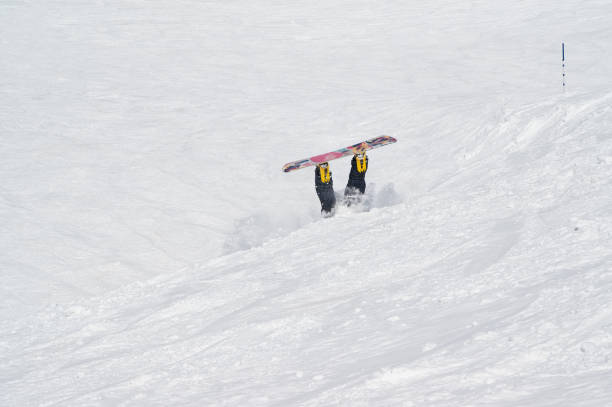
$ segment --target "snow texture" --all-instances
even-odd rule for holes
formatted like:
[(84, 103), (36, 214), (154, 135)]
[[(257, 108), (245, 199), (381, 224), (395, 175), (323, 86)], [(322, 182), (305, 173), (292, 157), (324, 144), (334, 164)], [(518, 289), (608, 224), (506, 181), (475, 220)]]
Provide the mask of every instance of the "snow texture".
[[(366, 406), (612, 406), (612, 55), (612, 4), (602, 0), (534, 1), (282, 1), (2, 0), (0, 8), (0, 406)], [(334, 218), (321, 219), (312, 169), (281, 173), (283, 163), (383, 134), (397, 137), (398, 143), (371, 152), (366, 199), (359, 207), (340, 208)], [(341, 194), (350, 169), (348, 159), (331, 162), (336, 191)], [(561, 41), (566, 43), (567, 89), (561, 87)]]

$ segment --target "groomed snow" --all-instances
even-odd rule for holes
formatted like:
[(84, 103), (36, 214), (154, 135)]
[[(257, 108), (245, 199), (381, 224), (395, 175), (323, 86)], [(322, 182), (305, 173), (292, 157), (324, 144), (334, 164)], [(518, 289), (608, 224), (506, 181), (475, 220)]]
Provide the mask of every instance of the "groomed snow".
[[(33, 1), (0, 0), (0, 406), (170, 405), (269, 406), (612, 406), (612, 58), (608, 49), (612, 32), (612, 6), (605, 1), (385, 1), (211, 1), (167, 0)], [(371, 152), (366, 205), (340, 209), (333, 219), (320, 219), (311, 168), (284, 175), (282, 164), (382, 134), (397, 137), (398, 143)], [(348, 173), (347, 159), (331, 162), (336, 191), (342, 192)], [(567, 43), (567, 88), (561, 88), (561, 42)]]

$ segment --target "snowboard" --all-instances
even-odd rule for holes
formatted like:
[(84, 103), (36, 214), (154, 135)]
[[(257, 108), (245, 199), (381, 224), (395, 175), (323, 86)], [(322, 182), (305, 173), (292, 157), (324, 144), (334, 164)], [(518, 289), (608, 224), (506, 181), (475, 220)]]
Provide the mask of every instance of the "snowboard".
[(288, 163), (283, 166), (283, 172), (289, 172), (321, 163), (347, 156), (351, 156), (355, 154), (397, 142), (395, 138), (383, 135), (343, 148), (337, 150)]

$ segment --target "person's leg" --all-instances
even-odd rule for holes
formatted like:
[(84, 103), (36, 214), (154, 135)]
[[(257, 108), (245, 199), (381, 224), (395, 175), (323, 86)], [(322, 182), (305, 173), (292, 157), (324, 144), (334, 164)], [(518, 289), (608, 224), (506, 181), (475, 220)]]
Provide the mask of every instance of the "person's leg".
[(323, 163), (316, 166), (315, 171), (315, 186), (316, 192), (321, 204), (321, 213), (325, 216), (330, 216), (335, 208), (336, 200), (333, 188), (333, 181), (331, 172), (328, 163)]
[(358, 154), (354, 155), (351, 161), (351, 169), (346, 187), (344, 193), (347, 204), (348, 205), (355, 202), (358, 198), (361, 195), (365, 192), (366, 186), (365, 177), (368, 166), (368, 158), (365, 153), (363, 154)]

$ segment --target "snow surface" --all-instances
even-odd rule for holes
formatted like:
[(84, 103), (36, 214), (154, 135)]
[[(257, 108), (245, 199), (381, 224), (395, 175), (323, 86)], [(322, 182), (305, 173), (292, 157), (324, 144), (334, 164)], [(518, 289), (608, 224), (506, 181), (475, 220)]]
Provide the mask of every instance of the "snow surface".
[[(1, 0), (0, 13), (0, 405), (249, 406), (379, 405), (426, 406), (612, 406), (612, 55), (612, 6), (609, 1), (368, 1)], [(371, 152), (366, 205), (355, 209), (340, 208), (335, 218), (320, 220), (311, 168), (283, 175), (282, 164), (382, 134), (394, 135), (400, 142)], [(348, 159), (331, 162), (337, 192), (341, 192), (348, 173)], [(561, 41), (566, 43), (567, 90), (561, 88)]]

